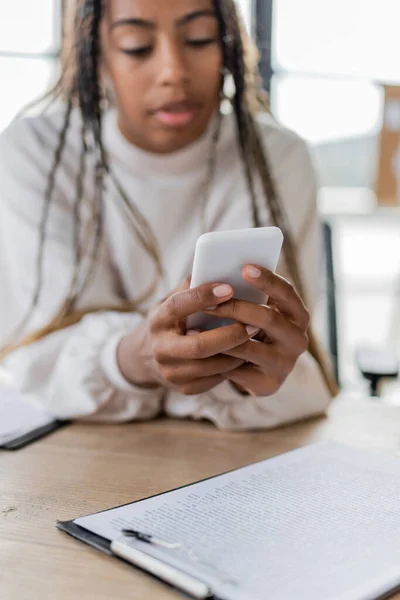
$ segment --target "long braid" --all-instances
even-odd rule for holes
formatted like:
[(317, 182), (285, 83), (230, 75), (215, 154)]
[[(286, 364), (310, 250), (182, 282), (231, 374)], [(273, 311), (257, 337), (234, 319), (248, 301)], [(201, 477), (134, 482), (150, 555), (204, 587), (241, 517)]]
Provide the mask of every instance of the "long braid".
[(84, 194), (84, 185), (86, 170), (87, 149), (86, 138), (86, 125), (82, 120), (81, 131), (81, 147), (79, 163), (79, 170), (76, 182), (75, 200), (73, 214), (73, 233), (74, 255), (74, 265), (69, 294), (65, 302), (64, 306), (60, 312), (60, 318), (69, 313), (74, 307), (78, 293), (78, 285), (83, 254), (81, 234), (81, 228), (82, 206)]
[(58, 146), (55, 153), (54, 160), (49, 176), (45, 197), (41, 222), (39, 230), (39, 249), (37, 257), (37, 270), (38, 274), (35, 292), (33, 298), (31, 310), (35, 310), (39, 301), (43, 280), (43, 266), (46, 241), (46, 233), (51, 204), (54, 196), (56, 174), (61, 161), (66, 142), (66, 137), (69, 127), (72, 109), (72, 102), (69, 101), (66, 109), (63, 126), (60, 133)]
[(236, 76), (244, 73), (244, 50), (236, 4), (233, 0), (226, 0), (222, 2), (219, 0), (213, 0), (214, 8), (219, 24), (222, 42), (223, 60), (223, 68), (224, 74), (229, 73), (233, 75), (235, 87), (235, 94), (232, 100), (237, 126), (238, 141), (251, 198), (251, 207), (253, 222), (257, 228), (260, 224), (259, 212), (257, 206), (254, 182), (252, 175), (252, 169), (248, 159), (249, 152), (247, 130), (247, 112), (245, 108), (246, 89), (244, 76)]
[[(62, 89), (68, 101), (64, 123), (50, 176), (40, 230), (40, 249), (38, 255), (39, 270), (37, 283), (30, 313), (35, 308), (39, 300), (43, 276), (43, 261), (47, 219), (54, 187), (55, 174), (59, 166), (71, 115), (73, 97), (77, 99), (85, 129), (93, 138), (95, 166), (94, 229), (93, 243), (86, 273), (77, 292), (76, 288), (81, 265), (81, 254), (77, 242), (79, 235), (79, 224), (75, 223), (75, 270), (66, 304), (67, 312), (74, 308), (76, 301), (91, 278), (95, 267), (103, 229), (103, 189), (106, 175), (109, 174), (118, 191), (118, 198), (127, 214), (139, 241), (143, 247), (154, 260), (158, 274), (162, 274), (162, 265), (157, 242), (149, 224), (142, 214), (130, 201), (109, 167), (102, 140), (102, 124), (101, 93), (99, 81), (99, 27), (103, 12), (103, 0), (81, 0), (74, 27), (77, 42), (72, 45), (71, 55), (75, 58), (75, 70), (70, 83), (66, 68), (55, 89), (58, 95)], [(273, 222), (283, 230), (285, 235), (284, 251), (287, 265), (291, 272), (294, 283), (302, 296), (304, 291), (296, 256), (295, 246), (273, 181), (265, 152), (253, 116), (251, 102), (259, 109), (263, 98), (258, 76), (245, 67), (245, 51), (240, 21), (234, 0), (212, 0), (221, 31), (224, 69), (233, 76), (236, 90), (232, 103), (237, 124), (238, 140), (251, 199), (251, 208), (254, 226), (261, 225), (255, 190), (254, 165), (257, 170)], [(64, 318), (51, 323), (41, 331), (30, 336), (26, 343), (30, 343), (57, 329), (79, 321), (88, 311), (66, 315), (64, 310)], [(315, 336), (310, 331), (310, 350), (319, 363), (332, 392), (337, 391), (319, 351)], [(77, 218), (84, 175), (84, 157), (86, 153), (83, 147), (77, 185), (77, 195), (75, 207), (75, 221)], [(132, 310), (135, 303), (129, 303), (116, 310)], [(85, 135), (82, 131), (82, 144), (85, 144)], [(218, 140), (219, 130), (215, 137), (215, 145)], [(153, 285), (149, 293), (155, 290)]]
[[(50, 95), (62, 98), (67, 102), (63, 124), (48, 181), (41, 223), (39, 227), (40, 240), (37, 261), (38, 272), (32, 302), (27, 314), (10, 337), (10, 341), (0, 351), (0, 360), (18, 347), (28, 344), (43, 338), (47, 334), (79, 321), (86, 313), (99, 311), (102, 307), (95, 307), (86, 311), (74, 311), (77, 302), (93, 276), (101, 243), (104, 216), (103, 195), (106, 176), (109, 172), (118, 192), (118, 199), (122, 204), (137, 236), (139, 242), (154, 261), (156, 266), (156, 276), (149, 289), (136, 300), (126, 303), (120, 307), (108, 307), (109, 310), (136, 311), (141, 312), (140, 305), (154, 293), (163, 274), (162, 263), (157, 241), (148, 222), (127, 196), (114, 174), (110, 171), (102, 139), (102, 116), (99, 66), (100, 54), (100, 23), (103, 13), (104, 0), (78, 0), (73, 27), (74, 42), (65, 56), (65, 61), (61, 76)], [(81, 140), (82, 145), (76, 184), (76, 194), (73, 213), (74, 223), (74, 267), (68, 294), (62, 306), (48, 325), (17, 342), (27, 327), (38, 304), (43, 285), (43, 265), (46, 240), (46, 228), (55, 185), (55, 179), (65, 146), (67, 132), (69, 128), (74, 103), (78, 103), (82, 119)], [(86, 267), (82, 272), (83, 258), (79, 244), (81, 225), (79, 215), (84, 194), (85, 160), (91, 149), (93, 151), (95, 167), (94, 196), (92, 200), (93, 213), (92, 226), (93, 232)], [(45, 94), (42, 101), (50, 96)], [(85, 138), (90, 138), (88, 146)]]
[(81, 5), (80, 24), (80, 29), (78, 33), (77, 58), (78, 64), (82, 67), (77, 71), (76, 83), (82, 120), (88, 130), (92, 134), (94, 146), (94, 157), (95, 165), (93, 210), (94, 232), (91, 251), (89, 252), (88, 265), (87, 269), (75, 298), (74, 303), (83, 292), (93, 276), (99, 250), (103, 229), (104, 210), (103, 201), (104, 180), (107, 170), (107, 165), (102, 138), (102, 122), (101, 95), (99, 71), (100, 51), (99, 30), (103, 12), (103, 2), (96, 0), (87, 0)]
[[(283, 230), (285, 237), (285, 259), (293, 280), (294, 284), (302, 298), (307, 302), (306, 291), (304, 287), (302, 276), (300, 272), (295, 245), (291, 234), (287, 216), (283, 206), (276, 192), (277, 188), (272, 178), (271, 171), (268, 164), (268, 160), (255, 121), (251, 117), (249, 134), (253, 140), (253, 158), (259, 174), (264, 194), (268, 201), (268, 205), (273, 222)], [(330, 366), (327, 362), (325, 356), (312, 327), (310, 327), (308, 332), (309, 342), (309, 350), (311, 354), (320, 366), (325, 380), (332, 394), (336, 395), (338, 391), (338, 386)]]
[(79, 289), (75, 296), (70, 298), (69, 309), (71, 310), (89, 283), (94, 274), (103, 231), (104, 212), (103, 197), (106, 176), (109, 174), (117, 189), (118, 199), (122, 204), (132, 224), (139, 241), (146, 251), (154, 258), (157, 268), (157, 276), (150, 289), (132, 303), (132, 310), (136, 307), (155, 291), (162, 269), (159, 253), (153, 250), (157, 243), (148, 223), (137, 208), (130, 202), (122, 187), (109, 167), (102, 139), (102, 118), (99, 61), (100, 54), (99, 27), (103, 12), (103, 3), (99, 0), (86, 0), (81, 4), (79, 18), (76, 24), (78, 28), (78, 43), (75, 50), (77, 63), (80, 67), (77, 71), (76, 80), (76, 90), (83, 122), (91, 135), (94, 149), (95, 172), (93, 210), (93, 226), (94, 232), (85, 275), (83, 275)]
[[(81, 30), (78, 37), (77, 59), (82, 68), (78, 70), (77, 83), (79, 100), (82, 117), (91, 130), (97, 154), (96, 159), (96, 180), (95, 185), (96, 193), (95, 206), (97, 210), (97, 224), (95, 236), (96, 240), (90, 268), (85, 285), (87, 284), (96, 262), (99, 245), (102, 233), (103, 209), (103, 201), (102, 194), (106, 174), (109, 173), (117, 189), (119, 198), (128, 214), (140, 243), (153, 258), (156, 264), (158, 278), (162, 275), (162, 264), (157, 241), (148, 222), (134, 204), (130, 202), (114, 174), (110, 171), (102, 139), (102, 119), (99, 65), (100, 55), (99, 25), (103, 14), (103, 4), (101, 0), (86, 0), (81, 7)], [(153, 292), (158, 282), (155, 281), (151, 287), (151, 291), (146, 293), (146, 297)], [(136, 305), (144, 299), (135, 300)]]
[[(74, 91), (78, 94), (79, 103), (82, 117), (81, 134), (81, 150), (76, 185), (75, 201), (73, 214), (74, 244), (74, 267), (69, 290), (67, 297), (61, 308), (50, 325), (57, 326), (74, 308), (77, 301), (90, 279), (96, 262), (102, 230), (102, 195), (104, 175), (104, 165), (101, 135), (101, 126), (100, 93), (98, 81), (98, 32), (101, 15), (101, 3), (92, 0), (82, 4), (80, 12), (77, 16), (75, 24), (79, 31), (76, 52), (77, 59), (82, 66), (77, 73), (76, 79), (69, 94), (71, 104)], [(85, 276), (82, 277), (82, 267), (83, 259), (81, 243), (81, 209), (84, 193), (85, 168), (88, 149), (86, 140), (87, 130), (92, 134), (96, 156), (95, 180), (94, 184), (95, 196), (93, 203), (93, 223), (94, 233)]]
[(70, 122), (72, 107), (72, 101), (67, 103), (62, 127), (60, 131), (58, 143), (55, 153), (53, 163), (50, 171), (43, 205), (41, 218), (39, 226), (39, 242), (36, 260), (36, 282), (30, 305), (25, 316), (12, 333), (4, 347), (0, 349), (0, 360), (9, 353), (15, 339), (22, 334), (32, 318), (38, 306), (43, 285), (44, 271), (44, 258), (45, 252), (47, 227), (51, 205), (53, 198), (55, 186), (55, 180), (58, 167), (61, 161), (66, 141), (66, 137)]
[[(244, 60), (244, 48), (237, 8), (233, 0), (214, 0), (214, 6), (219, 23), (223, 42), (223, 64), (225, 69), (232, 74), (235, 86), (235, 94), (232, 100), (232, 104), (236, 119), (238, 132), (238, 138), (247, 181), (250, 193), (253, 223), (255, 227), (260, 226), (260, 221), (254, 179), (254, 165), (258, 173), (262, 188), (273, 223), (283, 231), (285, 239), (284, 248), (284, 256), (294, 284), (300, 295), (305, 299), (305, 290), (299, 268), (295, 246), (287, 218), (274, 181), (271, 172), (263, 145), (254, 118), (250, 109), (247, 91), (250, 74), (246, 72), (246, 66)], [(319, 365), (325, 380), (332, 394), (336, 394), (338, 389), (331, 370), (311, 327), (308, 333), (310, 342), (309, 347), (310, 352)], [(255, 104), (263, 96), (256, 87), (253, 91), (257, 97)]]

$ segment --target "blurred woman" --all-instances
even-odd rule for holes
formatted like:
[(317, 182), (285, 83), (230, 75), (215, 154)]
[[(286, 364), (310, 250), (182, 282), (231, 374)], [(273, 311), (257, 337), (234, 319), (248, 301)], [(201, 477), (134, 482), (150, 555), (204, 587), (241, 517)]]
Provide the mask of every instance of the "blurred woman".
[[(318, 229), (314, 172), (304, 142), (275, 122), (266, 110), (256, 68), (257, 59), (244, 32), (233, 0), (81, 0), (75, 9), (72, 42), (60, 80), (51, 95), (63, 101), (56, 110), (16, 121), (0, 139), (0, 208), (1, 288), (0, 335), (4, 362), (21, 390), (35, 395), (44, 406), (60, 418), (84, 418), (103, 422), (153, 418), (164, 412), (171, 416), (208, 419), (224, 429), (266, 428), (324, 412), (336, 389), (310, 328), (305, 301), (312, 310), (318, 290)], [(271, 297), (268, 308), (234, 300), (232, 291), (222, 280), (190, 291), (188, 281), (196, 239), (206, 231), (277, 225), (285, 234), (284, 258), (277, 276), (254, 265), (244, 265), (243, 277)], [(211, 307), (221, 316), (234, 318), (236, 324), (209, 332), (186, 332), (186, 316)]]

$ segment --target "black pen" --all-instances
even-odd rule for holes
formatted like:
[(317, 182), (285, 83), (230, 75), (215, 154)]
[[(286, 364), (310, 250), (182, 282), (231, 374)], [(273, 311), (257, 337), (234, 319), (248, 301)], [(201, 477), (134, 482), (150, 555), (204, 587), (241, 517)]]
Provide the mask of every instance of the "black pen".
[(178, 549), (182, 547), (182, 544), (178, 543), (170, 543), (159, 539), (150, 534), (144, 533), (134, 529), (122, 529), (122, 534), (126, 537), (130, 537), (142, 542), (145, 543), (162, 547), (169, 549)]

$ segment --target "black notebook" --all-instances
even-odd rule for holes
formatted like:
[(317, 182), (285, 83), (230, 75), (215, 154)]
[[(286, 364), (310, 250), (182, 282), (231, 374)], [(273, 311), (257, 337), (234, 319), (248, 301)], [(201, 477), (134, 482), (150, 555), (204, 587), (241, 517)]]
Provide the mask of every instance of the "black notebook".
[(21, 394), (9, 387), (0, 386), (0, 449), (7, 450), (15, 450), (23, 447), (62, 427), (65, 423), (57, 419), (52, 415), (43, 410), (32, 398)]
[(335, 443), (320, 443), (216, 477), (134, 503), (58, 524), (60, 529), (101, 551), (129, 562), (196, 598), (230, 600), (372, 600), (384, 597), (400, 586), (400, 458), (361, 450)]

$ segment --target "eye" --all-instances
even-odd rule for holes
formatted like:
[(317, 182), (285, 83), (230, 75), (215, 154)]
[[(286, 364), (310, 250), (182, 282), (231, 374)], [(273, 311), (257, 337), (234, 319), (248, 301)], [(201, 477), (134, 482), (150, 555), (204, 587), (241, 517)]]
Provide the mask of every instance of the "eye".
[(127, 49), (129, 48), (121, 49), (121, 52), (129, 56), (140, 58), (144, 58), (150, 54), (152, 50), (152, 46), (142, 46), (144, 47), (133, 48)]
[(187, 45), (188, 45), (195, 48), (200, 48), (211, 45), (212, 44), (217, 43), (218, 40), (215, 38), (207, 38), (203, 39), (197, 39), (187, 40)]

